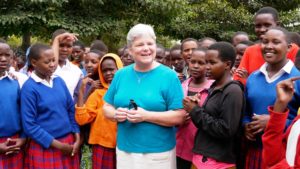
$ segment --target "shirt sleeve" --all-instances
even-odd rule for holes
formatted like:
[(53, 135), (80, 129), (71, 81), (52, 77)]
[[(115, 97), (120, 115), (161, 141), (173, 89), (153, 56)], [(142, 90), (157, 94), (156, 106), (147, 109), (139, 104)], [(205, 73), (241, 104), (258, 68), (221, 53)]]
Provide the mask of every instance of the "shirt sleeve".
[[(183, 95), (183, 91), (182, 86), (177, 76), (174, 72), (171, 72), (169, 77), (171, 78), (168, 80), (166, 80), (166, 86), (165, 88), (166, 92), (164, 92), (164, 98), (166, 99), (167, 105), (167, 110), (171, 110), (182, 109), (183, 107), (182, 101), (184, 96)], [(174, 92), (175, 91), (177, 92)]]
[(67, 86), (66, 85), (62, 79), (60, 79), (61, 82), (65, 89), (67, 100), (66, 101), (68, 113), (69, 118), (72, 128), (72, 132), (75, 133), (79, 133), (80, 131), (79, 127), (75, 119), (75, 104), (73, 99), (71, 95), (68, 90)]
[(269, 107), (268, 110), (270, 114), (270, 119), (266, 127), (266, 128), (262, 137), (263, 145), (263, 153), (262, 153), (264, 161), (264, 165), (267, 167), (270, 167), (278, 163), (285, 158), (285, 146), (286, 146), (283, 141), (284, 139), (284, 133), (286, 120), (289, 112), (289, 109), (284, 112), (279, 113), (273, 111), (273, 107)]
[(97, 118), (97, 113), (102, 107), (99, 106), (99, 103), (102, 98), (103, 97), (99, 97), (98, 93), (97, 95), (97, 90), (96, 90), (89, 96), (87, 101), (86, 102), (84, 106), (80, 107), (77, 107), (76, 105), (76, 109), (75, 118), (79, 125), (84, 125), (90, 123), (95, 120), (96, 116)]
[(32, 87), (30, 86), (27, 87), (29, 88), (23, 87), (21, 94), (21, 105), (22, 119), (22, 123), (24, 130), (26, 134), (27, 135), (39, 144), (43, 146), (45, 148), (49, 148), (54, 138), (54, 137), (42, 128), (36, 121), (37, 113), (37, 109), (36, 105), (38, 102), (36, 93), (32, 90), (27, 89)]
[(117, 84), (121, 75), (120, 76), (120, 71), (117, 71), (116, 74), (115, 74), (111, 84), (110, 85), (104, 97), (104, 101), (111, 105), (114, 105), (114, 98), (117, 91)]
[[(249, 104), (246, 104), (246, 109), (244, 113), (243, 111), (244, 115), (243, 120), (243, 125), (244, 125), (252, 121), (252, 114), (253, 110), (252, 112), (251, 107)], [(247, 102), (248, 94), (248, 87), (249, 79), (246, 84), (245, 91), (245, 96)]]

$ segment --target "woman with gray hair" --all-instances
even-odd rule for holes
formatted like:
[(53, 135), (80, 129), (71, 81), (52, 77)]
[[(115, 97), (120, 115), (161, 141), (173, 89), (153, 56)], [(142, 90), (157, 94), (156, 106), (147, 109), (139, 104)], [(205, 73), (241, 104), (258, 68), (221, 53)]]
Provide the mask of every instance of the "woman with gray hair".
[(120, 70), (116, 73), (112, 82), (104, 98), (105, 102), (103, 109), (106, 117), (114, 121), (118, 121), (117, 146), (117, 168), (122, 169), (176, 169), (175, 143), (176, 145), (174, 126), (181, 124), (184, 120), (186, 115), (182, 108), (183, 93), (180, 82), (175, 72), (163, 65), (155, 61), (156, 51), (156, 37), (152, 27), (144, 24), (137, 24), (129, 30), (127, 37), (127, 44), (129, 49), (129, 53), (133, 58), (135, 63), (128, 66)]

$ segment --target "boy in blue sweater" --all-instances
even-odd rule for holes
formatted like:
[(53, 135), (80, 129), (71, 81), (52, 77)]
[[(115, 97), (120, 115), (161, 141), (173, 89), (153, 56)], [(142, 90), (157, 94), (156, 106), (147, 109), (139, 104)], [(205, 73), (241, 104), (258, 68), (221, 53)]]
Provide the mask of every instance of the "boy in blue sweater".
[(30, 64), (35, 68), (30, 77), (23, 86), (21, 92), (21, 101), (22, 121), (25, 133), (31, 138), (28, 148), (25, 160), (26, 168), (34, 169), (37, 168), (55, 168), (57, 169), (70, 168), (74, 169), (79, 168), (79, 158), (78, 153), (80, 141), (79, 132), (79, 128), (75, 120), (74, 113), (74, 103), (72, 98), (64, 81), (59, 77), (52, 76), (56, 66), (54, 52), (48, 45), (36, 44), (31, 47), (29, 55)]
[(0, 93), (0, 109), (1, 107), (0, 116), (1, 116), (0, 121), (0, 169), (5, 168), (16, 169), (23, 168), (23, 155), (22, 146), (25, 142), (25, 136), (22, 130), (20, 114), (20, 103), (19, 105), (20, 87), (18, 81), (10, 76), (7, 71), (10, 66), (11, 55), (10, 51), (10, 47), (7, 43), (0, 42), (0, 84), (1, 88)]

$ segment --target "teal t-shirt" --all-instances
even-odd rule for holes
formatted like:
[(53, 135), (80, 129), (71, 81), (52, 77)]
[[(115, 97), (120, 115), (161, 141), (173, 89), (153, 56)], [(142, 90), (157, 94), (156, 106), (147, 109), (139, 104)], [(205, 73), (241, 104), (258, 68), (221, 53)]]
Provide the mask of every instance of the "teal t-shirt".
[[(182, 104), (183, 94), (182, 88), (179, 80), (175, 72), (169, 68), (163, 65), (161, 65), (147, 72), (138, 72), (134, 70), (134, 63), (120, 70), (116, 73), (112, 82), (104, 98), (105, 101), (117, 108), (121, 107), (125, 108), (129, 108), (130, 99), (133, 99), (139, 107), (149, 111), (161, 112), (171, 110), (181, 109), (183, 108)], [(146, 122), (136, 123), (132, 123), (128, 121), (118, 123), (117, 142), (117, 146), (121, 151), (140, 153), (151, 153), (167, 151), (173, 149), (176, 143), (175, 135), (175, 131), (173, 127), (166, 127), (151, 123)]]

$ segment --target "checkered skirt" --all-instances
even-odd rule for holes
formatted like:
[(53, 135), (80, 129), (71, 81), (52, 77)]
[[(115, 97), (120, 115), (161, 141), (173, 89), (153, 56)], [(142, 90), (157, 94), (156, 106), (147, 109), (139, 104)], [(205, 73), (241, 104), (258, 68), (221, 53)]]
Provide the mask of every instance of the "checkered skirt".
[[(24, 158), (24, 151), (22, 150), (18, 152), (20, 153), (7, 155), (3, 154), (0, 154), (0, 169), (21, 169), (23, 168)], [(8, 137), (4, 137), (0, 138), (0, 143), (2, 143), (6, 141)], [(9, 137), (10, 138), (16, 138), (19, 136), (15, 135), (17, 136)]]
[(93, 169), (116, 169), (116, 149), (108, 148), (98, 145), (93, 145), (92, 149), (93, 153), (92, 157)]
[[(47, 149), (42, 147), (42, 146), (35, 142), (35, 141), (31, 140), (29, 143), (27, 151), (25, 156), (25, 169), (79, 169), (80, 167), (79, 161), (79, 157), (78, 153), (73, 156), (68, 155), (64, 155), (60, 150), (51, 147)], [(72, 134), (71, 134), (59, 139), (58, 140), (63, 143), (73, 144), (74, 142), (74, 138)]]

